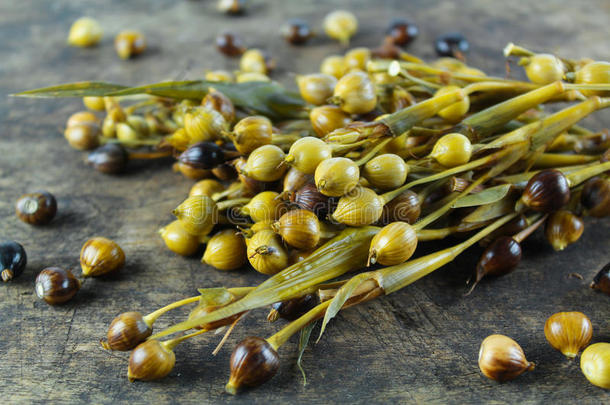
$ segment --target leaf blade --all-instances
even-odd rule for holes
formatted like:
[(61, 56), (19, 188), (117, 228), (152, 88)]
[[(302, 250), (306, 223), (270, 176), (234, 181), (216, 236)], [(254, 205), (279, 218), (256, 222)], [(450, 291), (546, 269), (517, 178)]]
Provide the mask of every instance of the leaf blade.
[(76, 82), (74, 83), (70, 83), (34, 89), (12, 94), (12, 96), (22, 97), (43, 98), (72, 97), (97, 96), (106, 96), (128, 87), (112, 83), (98, 82)]

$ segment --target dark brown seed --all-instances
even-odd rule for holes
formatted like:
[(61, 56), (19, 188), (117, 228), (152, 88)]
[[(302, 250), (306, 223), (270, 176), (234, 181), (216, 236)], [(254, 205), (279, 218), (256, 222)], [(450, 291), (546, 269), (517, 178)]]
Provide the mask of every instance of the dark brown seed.
[(421, 204), (419, 196), (414, 192), (410, 190), (406, 190), (383, 207), (382, 216), (380, 220), (380, 224), (388, 224), (392, 222), (406, 222), (410, 224), (414, 224), (420, 216), (421, 210)]
[(132, 352), (129, 359), (128, 374), (129, 381), (141, 380), (146, 381), (159, 379), (165, 377), (173, 368), (175, 364), (175, 355), (172, 350), (169, 350), (163, 343), (153, 339), (145, 341), (136, 347)]
[(144, 341), (152, 334), (152, 327), (147, 324), (140, 312), (125, 312), (116, 317), (110, 324), (107, 334), (107, 342), (100, 342), (104, 348), (108, 350), (127, 351), (132, 349)]
[(91, 165), (97, 171), (107, 174), (117, 174), (123, 171), (127, 165), (128, 155), (124, 148), (119, 143), (108, 143), (96, 149), (90, 153), (87, 158), (87, 163)]
[(483, 253), (477, 265), (477, 273), (476, 282), (480, 281), (485, 276), (490, 275), (499, 276), (507, 274), (516, 268), (520, 261), (522, 256), (522, 252), (520, 244), (510, 236), (501, 236), (492, 243)]
[(315, 184), (309, 183), (299, 189), (294, 195), (294, 204), (301, 208), (312, 212), (320, 218), (324, 218), (330, 211), (331, 213), (336, 205), (336, 200), (328, 197), (320, 193)]
[(525, 229), (529, 225), (525, 216), (522, 214), (507, 223), (493, 232), (489, 235), (481, 240), (480, 245), (485, 247), (489, 245), (494, 240), (501, 236), (515, 235)]
[(581, 195), (581, 202), (588, 215), (596, 217), (604, 217), (610, 215), (610, 180), (597, 177), (587, 180), (584, 186)]
[(219, 146), (212, 142), (200, 142), (192, 145), (181, 154), (178, 159), (182, 163), (196, 169), (211, 169), (226, 161), (225, 153)]
[(237, 173), (234, 167), (231, 163), (225, 162), (213, 168), (212, 172), (219, 180), (224, 181), (229, 181), (235, 179)]
[(280, 29), (281, 34), (287, 42), (293, 45), (300, 45), (305, 43), (314, 35), (307, 21), (297, 18), (288, 20)]
[(524, 204), (535, 211), (544, 212), (549, 212), (558, 210), (567, 204), (570, 198), (570, 190), (568, 181), (564, 175), (559, 171), (554, 169), (550, 169), (541, 171), (531, 178), (527, 184), (521, 199)]
[(402, 46), (406, 46), (418, 37), (419, 31), (418, 27), (411, 21), (407, 19), (401, 18), (397, 18), (392, 20), (386, 32), (387, 37), (389, 37), (395, 45)]
[(610, 263), (608, 263), (600, 270), (594, 278), (590, 286), (592, 288), (600, 291), (610, 296)]
[(234, 395), (240, 387), (245, 386), (255, 387), (260, 385), (272, 378), (277, 372), (279, 368), (279, 357), (275, 349), (264, 339), (257, 337), (247, 337), (237, 345), (232, 354), (230, 361), (230, 368), (231, 372), (230, 379), (226, 387), (226, 391)]
[(316, 294), (307, 294), (306, 295), (289, 300), (284, 301), (273, 304), (272, 307), (277, 312), (279, 317), (289, 321), (292, 321), (298, 318), (316, 306), (320, 302)]
[(16, 204), (16, 214), (22, 221), (34, 225), (42, 225), (46, 224), (52, 220), (56, 214), (57, 210), (57, 203), (55, 197), (51, 194), (45, 191), (38, 191), (33, 193), (25, 194), (19, 198)]
[(5, 283), (22, 274), (27, 264), (27, 255), (22, 245), (13, 241), (5, 241), (0, 243), (0, 276)]
[(224, 32), (217, 36), (215, 41), (217, 49), (222, 53), (226, 55), (231, 57), (240, 56), (246, 49), (245, 45), (239, 36), (231, 32)]
[(80, 281), (73, 275), (71, 271), (62, 269), (58, 267), (50, 267), (42, 270), (36, 278), (35, 283), (35, 290), (38, 297), (51, 305), (61, 304), (71, 299), (77, 293), (80, 288)]

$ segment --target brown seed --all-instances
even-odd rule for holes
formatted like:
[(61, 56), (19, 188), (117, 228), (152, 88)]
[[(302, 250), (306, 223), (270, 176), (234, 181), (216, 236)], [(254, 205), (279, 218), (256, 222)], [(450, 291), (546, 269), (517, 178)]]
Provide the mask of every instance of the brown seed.
[(57, 203), (55, 197), (47, 191), (39, 191), (33, 193), (25, 194), (19, 198), (16, 204), (16, 214), (24, 222), (34, 225), (42, 225), (46, 224), (52, 220), (56, 214), (57, 210)]
[(232, 354), (230, 361), (231, 376), (226, 388), (227, 393), (235, 394), (240, 387), (245, 386), (255, 387), (262, 384), (272, 378), (277, 372), (279, 368), (279, 357), (275, 349), (264, 339), (257, 337), (247, 337), (237, 345)]
[(216, 37), (215, 43), (218, 50), (225, 55), (233, 57), (242, 55), (246, 49), (246, 48), (241, 38), (237, 35), (231, 32), (224, 32)]
[(153, 339), (145, 341), (136, 347), (131, 354), (129, 359), (128, 374), (128, 379), (132, 382), (136, 380), (150, 381), (165, 377), (173, 368), (175, 364), (175, 355), (172, 350), (169, 350), (163, 343)]
[(36, 278), (35, 283), (35, 291), (38, 297), (51, 305), (57, 305), (68, 301), (77, 293), (80, 288), (80, 281), (74, 277), (71, 271), (56, 267), (51, 267), (43, 269)]
[(107, 238), (101, 237), (95, 237), (88, 240), (81, 249), (80, 260), (83, 276), (87, 277), (91, 276), (95, 277), (114, 272), (122, 268), (125, 262), (125, 254), (119, 245), (115, 242)]
[(101, 343), (104, 348), (108, 350), (127, 351), (134, 348), (148, 338), (152, 333), (152, 326), (147, 323), (141, 313), (137, 312), (125, 312), (114, 318), (109, 327), (107, 334), (107, 341)]

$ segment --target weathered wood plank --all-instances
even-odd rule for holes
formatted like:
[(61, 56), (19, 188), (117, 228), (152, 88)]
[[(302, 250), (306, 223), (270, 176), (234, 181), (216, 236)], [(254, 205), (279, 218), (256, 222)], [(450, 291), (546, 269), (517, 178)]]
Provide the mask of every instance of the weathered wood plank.
[[(590, 219), (581, 242), (556, 255), (539, 234), (525, 245), (525, 260), (517, 271), (503, 278), (481, 283), (474, 294), (464, 298), (465, 282), (478, 258), (476, 248), (439, 272), (394, 295), (345, 311), (331, 324), (324, 338), (305, 352), (303, 360), (309, 383), (305, 388), (295, 364), (297, 343), (293, 340), (281, 350), (281, 372), (268, 384), (234, 399), (223, 393), (232, 345), (247, 334), (267, 336), (279, 327), (265, 322), (263, 310), (246, 318), (217, 357), (210, 354), (221, 336), (207, 336), (177, 348), (177, 366), (167, 379), (153, 383), (127, 383), (127, 355), (105, 353), (97, 343), (111, 318), (125, 310), (149, 311), (195, 292), (193, 286), (245, 286), (260, 282), (264, 277), (246, 270), (226, 274), (200, 265), (198, 258), (184, 259), (167, 252), (154, 231), (171, 220), (170, 211), (187, 192), (191, 182), (169, 171), (168, 162), (139, 166), (122, 177), (107, 177), (85, 167), (81, 153), (71, 150), (60, 135), (65, 118), (81, 107), (79, 100), (43, 101), (2, 97), (0, 103), (3, 126), (0, 141), (0, 237), (22, 241), (30, 258), (26, 273), (9, 285), (0, 285), (0, 369), (2, 398), (11, 403), (47, 399), (53, 402), (135, 403), (194, 402), (282, 403), (405, 402), (473, 403), (608, 402), (609, 394), (587, 383), (575, 362), (568, 362), (545, 342), (543, 331), (545, 317), (559, 310), (582, 310), (594, 321), (594, 341), (610, 341), (609, 299), (588, 289), (587, 283), (608, 258), (610, 222)], [(343, 50), (320, 35), (306, 47), (290, 48), (278, 37), (276, 28), (288, 17), (301, 16), (310, 20), (320, 33), (323, 14), (335, 8), (352, 8), (360, 18), (361, 29), (353, 45), (376, 46), (391, 16), (408, 15), (420, 25), (421, 36), (408, 50), (425, 58), (433, 58), (433, 37), (448, 30), (460, 30), (472, 41), (471, 65), (503, 75), (502, 47), (510, 41), (568, 56), (607, 59), (609, 4), (601, 0), (577, 2), (509, 2), (389, 1), (285, 2), (252, 1), (251, 14), (234, 19), (216, 14), (214, 1), (62, 1), (23, 0), (0, 4), (0, 94), (64, 82), (95, 79), (126, 84), (141, 84), (168, 79), (198, 79), (206, 68), (236, 68), (238, 62), (221, 57), (212, 46), (215, 34), (228, 27), (241, 33), (250, 45), (270, 49), (279, 61), (278, 78), (290, 83), (293, 73), (316, 70), (322, 57)], [(115, 238), (124, 248), (129, 262), (123, 274), (108, 280), (88, 280), (72, 303), (54, 309), (35, 299), (33, 281), (38, 271), (51, 264), (77, 269), (81, 243), (94, 234)], [(515, 337), (538, 368), (511, 383), (497, 385), (480, 376), (476, 362), (480, 340), (494, 331)], [(21, 193), (46, 188), (58, 197), (59, 215), (48, 227), (34, 228), (20, 222), (13, 214), (13, 203)], [(86, 13), (99, 19), (107, 33), (100, 47), (85, 50), (65, 47), (65, 36), (72, 20)], [(151, 48), (142, 58), (127, 62), (118, 60), (112, 47), (112, 35), (126, 27), (145, 31)], [(607, 113), (600, 113), (586, 122), (597, 129), (610, 125)], [(567, 276), (574, 271), (584, 275), (584, 281)]]

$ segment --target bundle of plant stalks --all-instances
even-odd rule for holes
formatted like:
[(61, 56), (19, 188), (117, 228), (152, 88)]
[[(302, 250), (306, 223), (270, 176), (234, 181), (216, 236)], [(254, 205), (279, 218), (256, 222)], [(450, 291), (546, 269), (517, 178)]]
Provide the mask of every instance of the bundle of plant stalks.
[[(230, 75), (212, 71), (205, 80), (160, 83), (132, 88), (108, 83), (76, 83), (23, 92), (22, 97), (85, 97), (85, 106), (107, 113), (103, 119), (91, 111), (78, 112), (68, 120), (65, 136), (73, 147), (93, 150), (87, 159), (98, 170), (112, 174), (124, 170), (129, 160), (176, 156), (175, 170), (196, 181), (186, 198), (173, 210), (176, 220), (158, 231), (170, 250), (186, 257), (195, 254), (201, 244), (207, 244), (201, 261), (225, 272), (248, 266), (271, 277), (256, 287), (202, 288), (199, 295), (178, 301), (144, 316), (138, 312), (121, 313), (111, 324), (103, 347), (112, 350), (132, 350), (128, 373), (129, 379), (152, 380), (168, 375), (175, 363), (174, 346), (188, 339), (229, 325), (227, 335), (246, 312), (271, 305), (270, 322), (282, 318), (292, 321), (270, 338), (249, 337), (235, 346), (227, 392), (234, 393), (242, 386), (256, 386), (270, 379), (279, 368), (278, 348), (300, 330), (299, 361), (317, 319), (323, 318), (320, 335), (339, 310), (397, 291), (446, 264), (476, 243), (487, 246), (475, 270), (471, 290), (486, 275), (503, 275), (513, 270), (521, 259), (521, 243), (542, 225), (549, 243), (558, 251), (577, 241), (583, 232), (583, 216), (601, 217), (610, 215), (610, 134), (581, 127), (578, 121), (610, 105), (610, 62), (557, 58), (556, 71), (545, 71), (546, 58), (510, 43), (504, 54), (520, 57), (530, 82), (488, 76), (456, 59), (445, 58), (429, 63), (402, 52), (397, 60), (375, 59), (367, 48), (349, 52), (333, 72), (297, 76), (298, 93), (270, 80), (232, 83)], [(186, 319), (153, 334), (153, 324), (162, 313), (189, 304), (196, 304)], [(418, 244), (451, 236), (464, 241), (423, 257), (418, 251)], [(569, 101), (568, 107), (545, 109), (543, 105)], [(181, 334), (169, 340), (159, 340), (169, 334)]]

